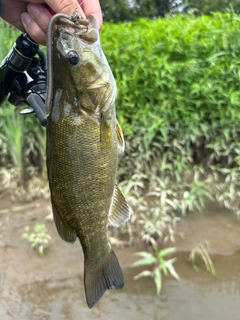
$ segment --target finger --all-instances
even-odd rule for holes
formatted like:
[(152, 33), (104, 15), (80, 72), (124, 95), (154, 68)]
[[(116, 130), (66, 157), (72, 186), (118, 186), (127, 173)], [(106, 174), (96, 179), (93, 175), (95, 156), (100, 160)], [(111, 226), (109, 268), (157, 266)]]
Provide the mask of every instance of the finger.
[(44, 45), (46, 45), (46, 34), (38, 25), (27, 12), (23, 12), (21, 16), (21, 19), (26, 32), (30, 35), (30, 37), (38, 43)]
[(45, 2), (48, 4), (51, 9), (57, 13), (61, 13), (60, 12), (71, 16), (77, 8), (78, 12), (78, 15), (84, 17), (84, 18), (86, 17), (80, 5), (77, 0), (70, 1), (68, 0), (46, 0)]
[(97, 20), (99, 29), (101, 29), (103, 21), (102, 16), (101, 8), (100, 5), (99, 0), (82, 0), (84, 1), (80, 1), (81, 7), (82, 7), (84, 12), (87, 18), (89, 15), (93, 15), (96, 19)]
[(36, 5), (29, 3), (27, 7), (28, 14), (29, 14), (39, 27), (42, 31), (46, 33), (47, 31), (48, 24), (52, 16), (51, 14), (44, 6), (40, 5)]
[(48, 24), (52, 16), (48, 11), (48, 10), (41, 5), (39, 5), (29, 4), (27, 8), (27, 12), (22, 13), (21, 18), (24, 27), (26, 32), (37, 42), (44, 45), (46, 44), (46, 33)]

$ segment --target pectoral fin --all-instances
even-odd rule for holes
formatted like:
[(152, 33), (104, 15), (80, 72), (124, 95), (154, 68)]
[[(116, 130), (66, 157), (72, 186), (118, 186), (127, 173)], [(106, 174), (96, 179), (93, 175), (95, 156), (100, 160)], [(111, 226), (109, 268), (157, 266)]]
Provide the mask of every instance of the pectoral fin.
[(115, 185), (112, 201), (109, 215), (108, 220), (111, 225), (115, 227), (119, 227), (129, 220), (130, 216), (130, 209), (123, 195), (119, 189), (117, 185)]
[(67, 242), (74, 243), (76, 239), (77, 236), (75, 230), (71, 229), (66, 223), (64, 223), (55, 206), (53, 202), (52, 203), (52, 207), (54, 219), (55, 224), (58, 232), (60, 236), (63, 240)]
[(118, 149), (119, 147), (120, 151), (124, 152), (125, 146), (125, 144), (123, 135), (122, 130), (117, 120), (116, 121), (116, 130), (118, 145)]

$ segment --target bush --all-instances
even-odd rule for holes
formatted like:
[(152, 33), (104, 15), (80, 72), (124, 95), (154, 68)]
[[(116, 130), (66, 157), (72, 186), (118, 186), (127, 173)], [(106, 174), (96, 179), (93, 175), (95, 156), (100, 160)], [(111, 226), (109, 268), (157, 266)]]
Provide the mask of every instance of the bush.
[[(129, 194), (130, 184), (136, 200), (147, 192), (154, 193), (158, 200), (153, 209), (154, 213), (161, 208), (160, 218), (163, 212), (182, 214), (203, 207), (206, 196), (212, 199), (213, 195), (226, 206), (240, 213), (237, 199), (239, 195), (238, 177), (239, 173), (240, 137), (239, 123), (240, 117), (239, 109), (240, 99), (239, 81), (240, 51), (240, 20), (238, 15), (230, 13), (198, 17), (190, 15), (180, 15), (152, 21), (143, 19), (134, 22), (118, 24), (105, 24), (102, 33), (102, 45), (118, 84), (117, 112), (126, 140), (126, 151), (120, 162), (119, 179), (130, 181), (124, 184)], [(154, 221), (153, 216), (145, 204), (142, 214), (145, 220)], [(142, 184), (146, 187), (136, 193), (136, 185)], [(165, 194), (164, 200), (161, 195)]]
[(229, 143), (235, 141), (239, 134), (238, 130), (240, 93), (239, 86), (240, 47), (239, 36), (240, 21), (238, 15), (228, 14), (216, 14), (212, 17), (204, 16), (199, 18), (189, 15), (181, 15), (153, 21), (142, 19), (135, 22), (116, 25), (112, 24), (105, 24), (102, 34), (102, 44), (117, 81), (118, 87), (118, 95), (117, 104), (118, 116), (127, 140), (131, 145), (129, 150), (133, 151), (130, 156), (143, 157), (149, 158), (148, 149), (152, 150), (153, 156), (156, 152), (162, 156), (170, 149), (174, 150), (177, 144), (184, 146), (184, 150), (189, 150), (192, 158), (199, 163), (207, 162), (212, 152), (210, 145), (221, 142)]

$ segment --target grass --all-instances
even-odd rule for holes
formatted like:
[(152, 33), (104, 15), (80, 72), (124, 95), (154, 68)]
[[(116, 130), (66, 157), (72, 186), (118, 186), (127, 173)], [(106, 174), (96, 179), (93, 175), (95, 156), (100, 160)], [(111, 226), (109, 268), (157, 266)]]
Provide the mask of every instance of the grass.
[(38, 252), (40, 256), (44, 256), (44, 252), (49, 246), (51, 238), (49, 234), (47, 233), (47, 229), (45, 225), (43, 224), (36, 223), (32, 231), (31, 232), (29, 226), (26, 226), (24, 230), (24, 233), (22, 233), (22, 238), (27, 240), (30, 243), (31, 247), (37, 249)]
[(166, 277), (169, 274), (177, 280), (181, 280), (175, 269), (173, 264), (176, 260), (176, 258), (166, 260), (167, 256), (175, 252), (175, 248), (167, 248), (160, 250), (154, 246), (155, 254), (147, 252), (137, 252), (136, 255), (142, 257), (131, 265), (131, 267), (138, 267), (154, 265), (153, 270), (145, 270), (138, 274), (139, 275), (134, 276), (134, 280), (137, 280), (143, 277), (149, 277), (153, 278), (156, 288), (157, 295), (161, 294), (162, 286), (162, 277), (163, 273)]
[(212, 276), (216, 276), (216, 273), (214, 265), (209, 253), (209, 249), (210, 245), (209, 241), (205, 240), (204, 242), (201, 242), (194, 247), (191, 252), (189, 256), (189, 263), (190, 261), (194, 268), (194, 269), (198, 269), (197, 264), (197, 258), (198, 258), (202, 259), (205, 265), (207, 272), (209, 272)]
[(18, 172), (21, 179), (23, 179), (24, 169), (24, 158), (23, 149), (25, 132), (24, 120), (22, 116), (20, 116), (15, 107), (6, 103), (0, 110), (0, 116), (2, 121), (1, 130), (6, 139), (7, 143), (8, 152), (12, 163), (14, 167)]

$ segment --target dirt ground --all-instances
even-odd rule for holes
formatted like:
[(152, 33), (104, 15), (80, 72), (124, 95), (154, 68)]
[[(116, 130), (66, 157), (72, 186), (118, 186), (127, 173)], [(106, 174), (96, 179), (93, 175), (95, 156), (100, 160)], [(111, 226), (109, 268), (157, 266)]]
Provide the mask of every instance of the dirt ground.
[[(55, 320), (110, 319), (119, 320), (125, 318), (126, 320), (139, 319), (181, 320), (186, 318), (190, 320), (224, 320), (228, 319), (235, 320), (239, 319), (240, 308), (239, 304), (240, 296), (240, 223), (234, 214), (214, 204), (209, 204), (204, 212), (187, 216), (178, 226), (179, 235), (176, 244), (170, 244), (176, 246), (178, 260), (175, 265), (182, 281), (178, 282), (169, 277), (164, 278), (163, 291), (160, 297), (156, 296), (156, 290), (152, 278), (146, 278), (136, 281), (132, 278), (140, 271), (129, 267), (136, 259), (134, 253), (142, 248), (130, 247), (122, 249), (114, 248), (118, 257), (125, 277), (125, 290), (118, 291), (112, 290), (107, 292), (92, 311), (87, 308), (85, 300), (83, 282), (83, 255), (79, 241), (72, 245), (64, 242), (57, 233), (54, 223), (45, 219), (51, 211), (49, 200), (40, 199), (26, 204), (13, 204), (9, 197), (2, 197), (0, 201), (0, 320)], [(214, 278), (205, 272), (203, 264), (197, 273), (188, 262), (188, 254), (200, 241), (208, 240), (210, 244), (210, 252), (218, 277)], [(21, 236), (27, 224), (31, 230), (35, 223), (45, 223), (51, 238), (50, 246), (42, 257)]]

